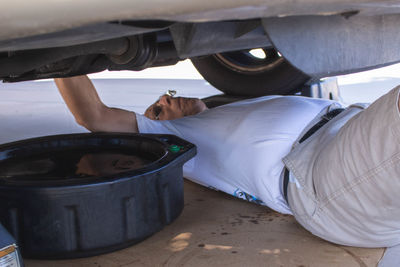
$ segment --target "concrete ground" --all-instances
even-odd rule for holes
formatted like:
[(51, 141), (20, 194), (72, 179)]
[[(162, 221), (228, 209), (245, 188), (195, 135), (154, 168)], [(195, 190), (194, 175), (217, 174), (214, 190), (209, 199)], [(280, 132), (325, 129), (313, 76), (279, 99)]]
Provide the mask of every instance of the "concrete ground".
[[(383, 254), (385, 249), (365, 249), (332, 244), (313, 236), (296, 223), (292, 216), (281, 215), (267, 208), (240, 200), (223, 193), (214, 191), (185, 181), (185, 208), (180, 217), (170, 225), (141, 243), (125, 249), (100, 256), (71, 260), (44, 261), (40, 260), (25, 260), (26, 267), (67, 266), (178, 266), (350, 266), (376, 266)], [(28, 82), (13, 84), (0, 84), (0, 119), (1, 127), (0, 144), (30, 137), (73, 132), (86, 132), (83, 128), (76, 125), (51, 82)], [(193, 95), (201, 97), (217, 93), (217, 91), (201, 80), (98, 80), (94, 82), (99, 89), (99, 94), (108, 105), (131, 109), (140, 112), (167, 89), (176, 89), (180, 95)], [(349, 103), (367, 91), (371, 84), (379, 81), (370, 81), (364, 84), (356, 84), (344, 86), (348, 95), (343, 101)], [(400, 80), (388, 79), (377, 84), (376, 88), (371, 90), (373, 96), (365, 101), (370, 101), (378, 95), (388, 90)]]

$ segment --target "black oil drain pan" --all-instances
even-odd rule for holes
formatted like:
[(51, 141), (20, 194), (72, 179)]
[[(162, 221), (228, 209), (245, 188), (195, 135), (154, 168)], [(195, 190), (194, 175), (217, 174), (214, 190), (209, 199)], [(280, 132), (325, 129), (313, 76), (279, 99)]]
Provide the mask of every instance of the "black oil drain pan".
[(196, 146), (172, 135), (89, 133), (50, 136), (31, 139), (0, 145), (0, 222), (15, 238), (24, 257), (45, 259), (70, 258), (90, 256), (112, 251), (129, 246), (138, 242), (158, 231), (178, 217), (183, 208), (183, 180), (182, 165), (196, 154)]

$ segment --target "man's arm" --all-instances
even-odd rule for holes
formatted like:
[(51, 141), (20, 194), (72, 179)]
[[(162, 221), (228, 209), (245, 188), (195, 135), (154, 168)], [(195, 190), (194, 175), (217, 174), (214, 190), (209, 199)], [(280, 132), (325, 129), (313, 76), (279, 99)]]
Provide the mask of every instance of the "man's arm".
[(78, 124), (93, 132), (130, 132), (137, 133), (138, 131), (136, 116), (134, 112), (116, 108), (110, 108), (105, 105), (104, 104), (99, 97), (93, 84), (87, 76), (78, 76), (70, 78), (58, 78), (54, 80), (63, 98), (69, 109), (74, 116)]

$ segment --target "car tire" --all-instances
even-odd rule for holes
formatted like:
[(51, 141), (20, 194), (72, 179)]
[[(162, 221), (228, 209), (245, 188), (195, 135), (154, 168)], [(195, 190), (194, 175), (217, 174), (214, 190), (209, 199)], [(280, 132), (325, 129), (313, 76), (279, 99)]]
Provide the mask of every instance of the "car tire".
[(219, 95), (215, 95), (207, 97), (202, 99), (202, 101), (206, 104), (207, 108), (214, 108), (223, 105), (239, 101), (251, 98), (253, 97), (245, 96), (241, 96), (231, 95), (221, 94)]
[(245, 50), (216, 54), (204, 57), (200, 57), (191, 59), (192, 63), (199, 72), (208, 82), (219, 90), (228, 95), (247, 96), (259, 96), (277, 94), (292, 94), (302, 89), (301, 87), (311, 78), (291, 65), (274, 49), (269, 49), (262, 49), (265, 54), (265, 58), (258, 58), (252, 55), (249, 50)]

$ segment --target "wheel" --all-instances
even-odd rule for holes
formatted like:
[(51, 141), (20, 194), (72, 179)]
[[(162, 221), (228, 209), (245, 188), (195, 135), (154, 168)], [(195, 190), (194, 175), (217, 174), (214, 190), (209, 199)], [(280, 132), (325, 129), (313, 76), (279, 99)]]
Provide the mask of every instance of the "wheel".
[(202, 99), (202, 101), (206, 104), (207, 108), (212, 108), (230, 103), (231, 103), (247, 99), (251, 98), (253, 97), (247, 96), (243, 96), (231, 95), (222, 94), (218, 95), (215, 95), (207, 97)]
[(212, 85), (226, 94), (231, 95), (258, 96), (276, 94), (290, 94), (301, 90), (301, 86), (310, 79), (308, 76), (292, 66), (273, 48), (256, 49), (262, 51), (264, 55), (261, 57), (254, 56), (251, 50), (245, 50), (216, 54), (210, 56), (195, 58), (191, 59), (192, 63), (203, 77)]

